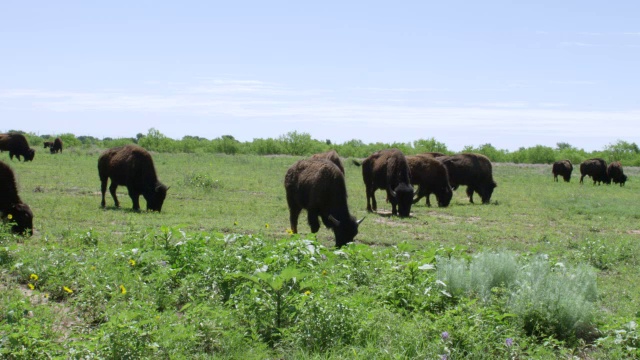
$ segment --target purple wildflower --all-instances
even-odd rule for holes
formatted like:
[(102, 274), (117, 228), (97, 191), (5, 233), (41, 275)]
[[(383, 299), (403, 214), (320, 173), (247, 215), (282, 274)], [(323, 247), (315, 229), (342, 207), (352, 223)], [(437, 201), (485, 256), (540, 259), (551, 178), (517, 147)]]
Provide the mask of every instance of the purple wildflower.
[(507, 338), (505, 342), (508, 347), (511, 347), (513, 344), (513, 339), (511, 338)]
[(449, 333), (447, 331), (443, 331), (445, 332), (442, 332), (441, 336), (442, 340), (446, 341), (449, 337)]
[(441, 360), (448, 360), (448, 356), (447, 354), (443, 354), (442, 356), (441, 354)]

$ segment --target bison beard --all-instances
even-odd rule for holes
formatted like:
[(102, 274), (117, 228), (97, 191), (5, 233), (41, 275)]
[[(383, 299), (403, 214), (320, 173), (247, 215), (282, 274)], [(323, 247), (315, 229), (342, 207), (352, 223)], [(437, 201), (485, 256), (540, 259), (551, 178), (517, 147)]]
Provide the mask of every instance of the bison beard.
[(99, 176), (101, 181), (101, 189), (102, 197), (101, 206), (105, 208), (105, 196), (108, 180), (111, 179), (110, 192), (114, 200), (116, 208), (120, 206), (116, 194), (116, 190), (118, 185), (126, 186), (133, 203), (133, 210), (140, 211), (139, 200), (141, 194), (145, 199), (147, 203), (147, 210), (156, 211), (160, 212), (167, 193), (168, 188), (158, 180), (151, 155), (144, 149), (136, 145), (125, 145), (127, 146), (118, 147), (107, 150), (101, 154), (98, 163)]
[(13, 223), (10, 230), (14, 233), (25, 234), (31, 235), (33, 232), (33, 214), (28, 205), (22, 202), (18, 194), (14, 174), (11, 168), (0, 160), (0, 216), (3, 222), (8, 222)]
[(286, 173), (284, 182), (289, 210), (291, 230), (297, 234), (298, 217), (302, 209), (307, 209), (308, 221), (312, 233), (316, 233), (320, 229), (319, 216), (325, 226), (332, 229), (334, 233), (336, 246), (340, 247), (352, 241), (358, 232), (358, 226), (363, 220), (357, 221), (355, 217), (351, 216), (348, 209), (346, 188), (344, 176), (338, 167), (331, 161), (324, 159), (308, 159), (299, 161), (290, 167)]

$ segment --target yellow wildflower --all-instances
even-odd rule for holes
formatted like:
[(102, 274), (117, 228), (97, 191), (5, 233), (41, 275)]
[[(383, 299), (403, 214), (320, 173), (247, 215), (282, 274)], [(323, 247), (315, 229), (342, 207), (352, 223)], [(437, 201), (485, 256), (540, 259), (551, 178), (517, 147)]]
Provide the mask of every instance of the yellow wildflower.
[(33, 284), (29, 283), (28, 285), (29, 289), (34, 290), (35, 288), (35, 286)]
[(127, 292), (125, 287), (123, 286), (125, 285), (121, 285), (119, 286), (122, 294), (126, 294), (126, 292)]
[(322, 273), (323, 276), (327, 275), (327, 271), (325, 270), (323, 270)]
[(131, 267), (135, 266), (136, 263), (135, 260), (131, 259), (129, 259), (129, 262), (130, 266), (133, 266)]
[(96, 267), (95, 266), (91, 266), (91, 270), (96, 270)]
[(288, 229), (286, 230), (287, 234), (292, 235), (293, 234), (293, 230), (292, 229)]
[(269, 225), (270, 226), (267, 222), (265, 225), (266, 230), (267, 229), (269, 229)]
[(73, 292), (73, 290), (66, 286), (65, 287), (64, 285), (63, 290), (66, 292), (70, 294), (74, 293)]
[(234, 221), (234, 225), (237, 226), (238, 224), (238, 222), (236, 221)]
[(8, 220), (12, 220), (13, 217), (12, 214), (8, 214), (7, 216)]
[(32, 273), (30, 276), (30, 279), (34, 281), (37, 281), (38, 280), (38, 276), (37, 275)]
[(312, 293), (310, 292), (312, 291), (309, 290), (305, 291), (304, 295), (307, 296), (308, 296)]

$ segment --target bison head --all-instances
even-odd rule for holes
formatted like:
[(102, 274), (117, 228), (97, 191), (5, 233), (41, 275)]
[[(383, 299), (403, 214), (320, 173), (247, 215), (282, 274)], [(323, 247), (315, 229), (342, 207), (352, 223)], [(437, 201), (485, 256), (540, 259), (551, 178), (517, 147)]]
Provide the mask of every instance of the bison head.
[(24, 156), (25, 161), (32, 161), (34, 158), (35, 154), (35, 150), (31, 148), (29, 148), (29, 149), (25, 155)]
[(483, 204), (489, 204), (493, 192), (497, 185), (494, 180), (483, 188), (481, 194), (479, 191)]
[(413, 201), (414, 192), (411, 186), (404, 183), (400, 183), (391, 193), (391, 198), (392, 204), (397, 202), (398, 210), (398, 215), (401, 217), (406, 217), (410, 216), (410, 212)]
[(334, 232), (336, 239), (336, 247), (340, 248), (348, 243), (353, 242), (353, 240), (358, 233), (358, 225), (365, 219), (358, 220), (353, 216), (348, 216), (348, 218), (340, 221), (331, 215), (329, 215), (329, 219), (333, 224), (332, 228)]
[(147, 210), (152, 211), (156, 211), (160, 212), (167, 193), (168, 187), (162, 184), (158, 183), (151, 194), (145, 197), (147, 204)]
[(20, 234), (25, 234), (32, 235), (33, 231), (33, 214), (31, 210), (28, 205), (23, 203), (19, 203), (12, 206), (3, 216), (3, 221), (6, 221), (12, 223), (11, 230), (13, 233)]
[(453, 195), (453, 191), (451, 187), (449, 186), (445, 186), (441, 191), (436, 193), (436, 197), (438, 202), (438, 206), (441, 207), (446, 207), (449, 205)]

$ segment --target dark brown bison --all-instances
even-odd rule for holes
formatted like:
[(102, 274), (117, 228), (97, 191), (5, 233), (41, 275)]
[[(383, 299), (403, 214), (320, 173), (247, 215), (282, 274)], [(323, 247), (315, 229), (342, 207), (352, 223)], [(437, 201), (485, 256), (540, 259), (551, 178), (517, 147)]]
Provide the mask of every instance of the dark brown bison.
[(421, 153), (418, 155), (431, 157), (435, 158), (439, 157), (446, 156), (446, 154), (438, 152), (427, 152), (425, 153)]
[(581, 185), (583, 183), (583, 179), (586, 175), (592, 177), (594, 184), (598, 183), (598, 185), (602, 182), (607, 184), (611, 184), (611, 179), (607, 172), (607, 165), (606, 161), (600, 158), (594, 158), (583, 161), (580, 165), (580, 170), (581, 174), (580, 183)]
[(105, 207), (105, 196), (108, 178), (112, 179), (109, 188), (110, 192), (114, 200), (116, 208), (120, 206), (116, 194), (116, 190), (118, 185), (126, 186), (133, 203), (133, 210), (140, 211), (139, 198), (140, 194), (144, 197), (147, 203), (147, 210), (156, 211), (160, 212), (167, 193), (168, 188), (158, 180), (151, 155), (146, 150), (139, 146), (135, 145), (124, 145), (126, 146), (112, 148), (105, 151), (100, 155), (98, 162), (99, 175), (101, 182), (102, 201), (100, 206)]
[(457, 189), (458, 185), (467, 185), (466, 193), (471, 203), (474, 203), (473, 198), (474, 191), (482, 198), (482, 204), (489, 204), (493, 192), (497, 185), (492, 176), (492, 165), (490, 160), (482, 154), (466, 153), (448, 156), (437, 157), (446, 167), (449, 175), (449, 182), (453, 189)]
[(620, 186), (624, 186), (626, 182), (627, 178), (623, 171), (623, 167), (619, 161), (616, 161), (609, 164), (607, 170), (608, 175), (611, 180), (612, 181), (617, 184), (620, 184)]
[(0, 160), (0, 217), (3, 222), (13, 223), (11, 231), (15, 233), (32, 235), (33, 231), (33, 214), (28, 205), (22, 202), (18, 194), (17, 187), (14, 174), (11, 168)]
[(571, 175), (573, 168), (571, 161), (567, 159), (568, 160), (562, 160), (554, 162), (552, 169), (554, 180), (556, 183), (558, 180), (558, 175), (562, 176), (565, 182), (570, 182)]
[(11, 161), (15, 155), (20, 162), (20, 156), (24, 156), (24, 161), (32, 161), (35, 155), (35, 150), (30, 148), (27, 140), (23, 134), (17, 133), (12, 132), (7, 134), (0, 134), (0, 151), (9, 151), (9, 154)]
[(358, 227), (362, 220), (356, 222), (356, 218), (350, 215), (347, 203), (347, 195), (344, 175), (334, 163), (326, 159), (305, 159), (297, 162), (288, 169), (284, 182), (289, 210), (291, 230), (297, 234), (298, 217), (302, 209), (306, 209), (308, 221), (312, 233), (316, 233), (320, 229), (319, 216), (325, 226), (333, 230), (335, 237), (336, 246), (340, 247), (352, 241), (358, 232)]
[(363, 180), (366, 188), (367, 204), (367, 211), (372, 212), (377, 211), (377, 203), (374, 194), (377, 189), (385, 189), (387, 192), (387, 199), (392, 203), (392, 215), (398, 215), (402, 217), (408, 217), (413, 203), (413, 189), (411, 185), (409, 165), (403, 153), (397, 149), (389, 149), (376, 152), (364, 160), (361, 164), (354, 161), (355, 165), (362, 165)]
[(48, 141), (44, 143), (44, 148), (50, 148), (50, 154), (54, 154), (58, 152), (62, 152), (63, 144), (62, 140), (58, 137), (52, 142)]
[(417, 197), (412, 201), (415, 205), (422, 197), (426, 197), (426, 202), (427, 206), (431, 206), (430, 201), (430, 194), (435, 194), (439, 206), (444, 207), (448, 206), (453, 194), (449, 181), (448, 173), (446, 168), (441, 162), (430, 156), (419, 155), (415, 156), (407, 156), (406, 159), (410, 169), (410, 178), (411, 184), (419, 187), (416, 193)]
[(313, 159), (326, 159), (334, 163), (340, 170), (343, 174), (345, 173), (343, 165), (339, 155), (338, 154), (335, 150), (332, 150), (322, 153), (315, 154), (310, 157)]

